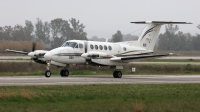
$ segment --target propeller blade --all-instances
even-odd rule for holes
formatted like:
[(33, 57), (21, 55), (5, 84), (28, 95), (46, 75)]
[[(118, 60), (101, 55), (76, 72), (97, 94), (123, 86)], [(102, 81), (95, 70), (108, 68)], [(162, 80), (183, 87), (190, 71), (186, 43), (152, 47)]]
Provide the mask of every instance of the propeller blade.
[(32, 48), (32, 52), (34, 52), (36, 47), (36, 42), (33, 42)]

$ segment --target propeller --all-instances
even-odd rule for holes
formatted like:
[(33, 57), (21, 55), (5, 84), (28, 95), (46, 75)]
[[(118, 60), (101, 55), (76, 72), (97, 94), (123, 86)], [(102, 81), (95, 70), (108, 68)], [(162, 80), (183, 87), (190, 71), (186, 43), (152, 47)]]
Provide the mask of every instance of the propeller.
[(36, 52), (36, 44), (37, 46), (36, 42), (33, 42), (32, 47), (32, 51), (28, 53), (29, 56), (33, 58), (38, 58), (45, 55), (45, 52)]
[(36, 42), (33, 42), (32, 45), (32, 52), (34, 52), (36, 47)]
[[(36, 42), (33, 42), (32, 45), (32, 52), (34, 52), (36, 48)], [(32, 64), (33, 57), (31, 57), (31, 62)]]
[(38, 43), (34, 42), (32, 44), (32, 51), (28, 53), (28, 56), (32, 57), (31, 58), (31, 64), (33, 60), (36, 62), (43, 64), (46, 64), (45, 60), (43, 59), (45, 54), (46, 54), (46, 51), (38, 50), (36, 50), (36, 46), (37, 44)]

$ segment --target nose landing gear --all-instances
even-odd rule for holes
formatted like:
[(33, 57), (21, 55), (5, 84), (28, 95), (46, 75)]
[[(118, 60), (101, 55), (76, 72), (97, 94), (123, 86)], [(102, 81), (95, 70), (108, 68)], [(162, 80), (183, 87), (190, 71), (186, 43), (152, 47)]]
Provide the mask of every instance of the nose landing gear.
[(51, 76), (51, 74), (50, 70), (46, 70), (45, 73), (45, 77), (47, 77), (47, 78)]
[(49, 78), (51, 76), (50, 67), (51, 64), (49, 60), (47, 63), (47, 67), (46, 68), (47, 70), (45, 72), (45, 77)]

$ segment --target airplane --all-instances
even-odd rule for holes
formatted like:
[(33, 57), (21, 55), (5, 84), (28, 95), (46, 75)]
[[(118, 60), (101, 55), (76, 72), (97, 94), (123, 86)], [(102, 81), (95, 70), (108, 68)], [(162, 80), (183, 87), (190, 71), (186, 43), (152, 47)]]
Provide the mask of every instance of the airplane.
[(33, 44), (32, 52), (26, 52), (6, 49), (5, 51), (10, 52), (25, 54), (31, 57), (35, 62), (43, 64), (47, 64), (45, 75), (47, 78), (51, 76), (50, 66), (53, 65), (60, 67), (64, 67), (63, 68), (60, 72), (61, 77), (68, 77), (69, 73), (70, 72), (66, 69), (68, 68), (70, 64), (84, 64), (102, 66), (110, 66), (111, 69), (116, 69), (113, 73), (113, 77), (116, 78), (121, 78), (122, 74), (121, 70), (123, 69), (123, 66), (129, 63), (139, 59), (153, 58), (158, 57), (168, 56), (171, 54), (153, 54), (153, 50), (156, 43), (161, 26), (165, 24), (193, 24), (189, 22), (182, 22), (160, 21), (140, 21), (138, 22), (132, 22), (130, 23), (141, 24), (147, 24), (144, 29), (141, 35), (137, 41), (130, 41), (113, 43), (109, 42), (106, 39), (106, 42), (102, 42), (82, 40), (71, 40), (67, 41), (60, 47), (53, 49), (49, 51), (43, 50), (35, 50), (35, 44)]

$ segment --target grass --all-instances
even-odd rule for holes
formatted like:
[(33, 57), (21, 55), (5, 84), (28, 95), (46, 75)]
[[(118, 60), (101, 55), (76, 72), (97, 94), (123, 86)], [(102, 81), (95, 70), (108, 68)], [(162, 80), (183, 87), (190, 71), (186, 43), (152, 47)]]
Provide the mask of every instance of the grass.
[(141, 112), (145, 111), (150, 112), (156, 112), (180, 111), (185, 112), (192, 111), (196, 111), (200, 110), (200, 88), (199, 84), (156, 84), (134, 85), (127, 84), (123, 85), (83, 85), (49, 86), (16, 86), (0, 87), (0, 111), (9, 112), (7, 111), (23, 112), (21, 111), (32, 112), (38, 111), (47, 112), (52, 112), (57, 111), (61, 112), (68, 111), (72, 112), (76, 111), (89, 112), (97, 111), (110, 112), (119, 112), (123, 111), (130, 112)]
[(200, 55), (200, 51), (163, 51), (155, 50), (154, 53), (159, 54), (166, 54), (173, 53), (174, 55), (181, 56), (199, 56)]
[[(160, 65), (152, 64), (153, 65), (149, 64), (131, 64), (124, 66), (124, 69), (122, 70), (123, 74), (129, 75), (140, 74), (144, 74), (146, 75), (151, 74), (149, 75), (155, 74), (159, 75), (166, 74), (164, 75), (170, 74), (168, 75), (175, 74), (182, 74), (180, 75), (187, 74), (199, 74), (200, 72), (200, 65), (189, 65), (191, 64), (183, 65), (169, 65), (163, 64), (165, 65), (159, 64)], [(43, 76), (46, 69), (46, 65), (37, 64), (37, 63), (17, 62), (3, 62), (1, 63), (0, 64), (0, 76)], [(108, 67), (88, 66), (83, 65), (79, 65), (75, 66), (73, 65), (68, 68), (69, 72), (70, 70), (70, 75), (111, 75), (114, 70), (115, 69), (111, 69)], [(51, 69), (52, 75), (59, 75), (62, 68), (58, 68), (55, 66), (51, 66), (50, 71)], [(132, 67), (136, 68), (136, 72), (132, 72)]]
[[(41, 71), (37, 72), (0, 72), (0, 76), (42, 76), (44, 75), (44, 71)], [(92, 71), (83, 70), (85, 71), (77, 70), (79, 71), (70, 71), (70, 75), (111, 75), (113, 71), (106, 71), (102, 72)], [(60, 75), (60, 71), (51, 71), (51, 74), (54, 75)]]
[(142, 60), (142, 62), (200, 62), (200, 60), (198, 59), (145, 59), (147, 60)]

